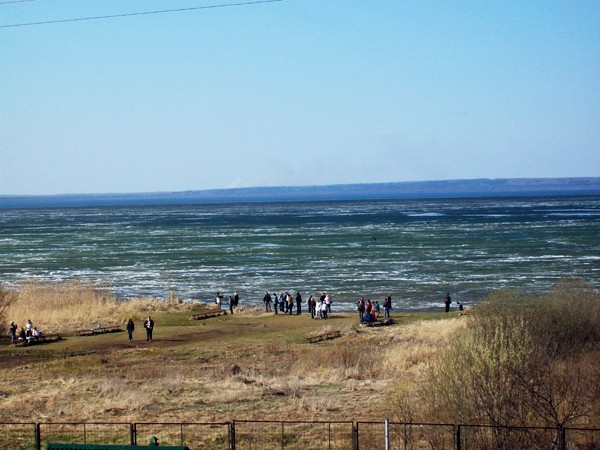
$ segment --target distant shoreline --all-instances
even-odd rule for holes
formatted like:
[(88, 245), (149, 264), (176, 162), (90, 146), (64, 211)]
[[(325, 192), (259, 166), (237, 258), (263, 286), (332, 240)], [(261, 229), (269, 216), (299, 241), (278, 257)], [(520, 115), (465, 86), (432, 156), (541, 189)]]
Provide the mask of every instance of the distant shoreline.
[(600, 177), (583, 177), (579, 178), (530, 178), (451, 180), (338, 185), (316, 186), (261, 187), (170, 192), (90, 194), (28, 195), (0, 195), (0, 208), (92, 207), (99, 206), (144, 206), (195, 204), (290, 202), (383, 200), (465, 198), (579, 196), (587, 196), (600, 195)]

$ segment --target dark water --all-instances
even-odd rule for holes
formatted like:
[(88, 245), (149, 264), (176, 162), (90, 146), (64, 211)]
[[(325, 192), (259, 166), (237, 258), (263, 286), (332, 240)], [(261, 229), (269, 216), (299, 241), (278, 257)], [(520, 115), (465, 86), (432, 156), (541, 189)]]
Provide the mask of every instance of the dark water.
[(424, 309), (441, 306), (446, 291), (465, 304), (475, 302), (492, 289), (509, 287), (531, 292), (546, 290), (563, 278), (578, 277), (600, 287), (600, 197), (583, 197), (423, 200), (215, 205), (143, 206), (49, 209), (0, 209), (0, 280), (11, 285), (27, 280), (82, 280), (110, 286), (117, 295), (166, 297), (172, 288), (184, 299), (211, 300), (218, 289), (227, 295), (236, 289), (245, 303), (259, 303), (264, 291), (299, 290), (305, 296), (327, 290), (338, 304), (350, 309), (360, 294), (378, 301), (391, 292), (398, 307)]

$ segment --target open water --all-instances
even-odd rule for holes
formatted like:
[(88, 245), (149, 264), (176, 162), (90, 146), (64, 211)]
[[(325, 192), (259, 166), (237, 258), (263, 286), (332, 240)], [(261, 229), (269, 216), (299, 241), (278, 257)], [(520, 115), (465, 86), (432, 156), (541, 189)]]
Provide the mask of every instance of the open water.
[(304, 297), (330, 291), (338, 309), (352, 310), (359, 295), (379, 301), (391, 292), (395, 308), (423, 310), (442, 307), (445, 292), (465, 304), (475, 303), (493, 289), (514, 288), (528, 292), (545, 291), (564, 278), (580, 278), (600, 288), (600, 197), (566, 197), (379, 201), (157, 206), (131, 206), (29, 209), (0, 209), (0, 281), (12, 286), (29, 280), (46, 281), (82, 280), (109, 287), (116, 295), (166, 297), (172, 288), (184, 299), (212, 301), (217, 290), (227, 295), (237, 289), (243, 304), (260, 304), (264, 291), (300, 291)]

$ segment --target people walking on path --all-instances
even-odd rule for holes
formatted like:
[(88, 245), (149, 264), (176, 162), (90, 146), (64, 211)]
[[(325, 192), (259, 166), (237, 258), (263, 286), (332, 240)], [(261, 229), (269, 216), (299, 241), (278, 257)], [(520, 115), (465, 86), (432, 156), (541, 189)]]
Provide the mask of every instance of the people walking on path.
[(146, 330), (146, 338), (148, 342), (152, 342), (152, 338), (154, 325), (154, 322), (150, 315), (144, 322), (144, 327)]
[(129, 342), (132, 342), (133, 338), (133, 332), (135, 328), (135, 326), (133, 320), (130, 318), (127, 323), (126, 328), (128, 334)]

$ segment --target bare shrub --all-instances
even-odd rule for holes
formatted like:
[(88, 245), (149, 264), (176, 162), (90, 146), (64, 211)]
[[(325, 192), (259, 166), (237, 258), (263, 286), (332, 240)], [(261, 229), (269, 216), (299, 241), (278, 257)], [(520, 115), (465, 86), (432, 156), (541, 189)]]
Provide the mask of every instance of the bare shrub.
[(451, 346), (433, 362), (423, 383), (417, 387), (418, 398), (407, 403), (407, 395), (398, 404), (401, 416), (415, 415), (421, 419), (449, 422), (480, 423), (495, 425), (540, 425), (544, 426), (597, 425), (600, 395), (597, 381), (600, 367), (596, 357), (600, 351), (600, 299), (597, 293), (578, 283), (561, 285), (551, 292), (541, 296), (526, 296), (513, 292), (496, 292), (474, 312), (466, 329), (455, 336)]

